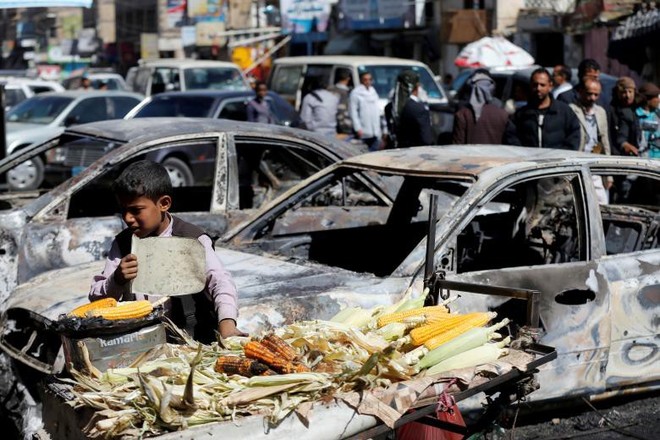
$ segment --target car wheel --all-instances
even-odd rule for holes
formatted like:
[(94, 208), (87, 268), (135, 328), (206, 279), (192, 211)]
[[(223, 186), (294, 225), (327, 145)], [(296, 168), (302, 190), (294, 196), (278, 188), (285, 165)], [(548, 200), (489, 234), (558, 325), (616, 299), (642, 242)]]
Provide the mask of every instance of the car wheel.
[(162, 164), (169, 173), (173, 188), (174, 187), (191, 186), (193, 183), (193, 173), (185, 162), (175, 157), (171, 157), (164, 160)]
[(20, 164), (7, 172), (7, 181), (8, 185), (11, 190), (33, 190), (39, 188), (43, 181), (44, 177), (44, 164), (40, 157), (35, 157)]

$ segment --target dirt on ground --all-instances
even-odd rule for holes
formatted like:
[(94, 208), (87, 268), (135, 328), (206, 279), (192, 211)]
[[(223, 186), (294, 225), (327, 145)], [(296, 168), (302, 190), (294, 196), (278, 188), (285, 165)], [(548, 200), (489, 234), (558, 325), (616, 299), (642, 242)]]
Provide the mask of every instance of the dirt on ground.
[(620, 398), (594, 403), (582, 400), (552, 410), (540, 413), (528, 414), (519, 410), (517, 418), (515, 410), (507, 413), (505, 425), (510, 425), (505, 431), (488, 437), (510, 440), (550, 440), (569, 439), (592, 440), (618, 440), (627, 439), (650, 440), (660, 439), (660, 391), (638, 397)]

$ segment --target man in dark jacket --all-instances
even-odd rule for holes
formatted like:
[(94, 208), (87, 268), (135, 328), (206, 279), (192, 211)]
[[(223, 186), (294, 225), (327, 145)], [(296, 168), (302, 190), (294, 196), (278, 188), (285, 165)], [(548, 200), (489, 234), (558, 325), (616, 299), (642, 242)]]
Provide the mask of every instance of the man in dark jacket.
[(580, 142), (580, 127), (578, 119), (568, 105), (552, 99), (550, 92), (552, 87), (550, 76), (546, 69), (540, 68), (533, 72), (530, 80), (531, 92), (528, 104), (517, 111), (513, 116), (513, 124), (514, 128), (508, 129), (504, 139), (507, 144), (532, 147), (553, 148), (573, 150), (578, 150)]
[[(396, 137), (396, 147), (401, 148), (434, 144), (431, 128), (430, 113), (428, 106), (420, 100), (418, 96), (420, 81), (419, 75), (411, 70), (407, 70), (398, 75), (395, 91), (395, 97), (392, 107), (394, 114)], [(404, 102), (402, 108), (400, 102)], [(403, 97), (408, 94), (407, 98)]]

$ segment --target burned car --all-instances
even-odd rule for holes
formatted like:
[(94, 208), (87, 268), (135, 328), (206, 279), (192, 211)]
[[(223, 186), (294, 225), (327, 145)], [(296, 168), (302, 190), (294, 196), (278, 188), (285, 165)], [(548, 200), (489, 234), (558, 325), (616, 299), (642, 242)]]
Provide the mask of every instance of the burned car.
[[(530, 397), (535, 400), (649, 388), (660, 378), (657, 317), (660, 310), (660, 254), (657, 231), (660, 220), (660, 162), (650, 160), (604, 156), (558, 150), (497, 146), (458, 146), (454, 147), (424, 147), (371, 153), (350, 158), (323, 170), (293, 188), (228, 233), (217, 244), (216, 251), (234, 278), (239, 289), (240, 327), (250, 331), (303, 319), (328, 318), (347, 305), (366, 307), (394, 302), (409, 287), (420, 293), (424, 284), (461, 294), (460, 311), (491, 309), (523, 325), (531, 322), (542, 344), (557, 348), (558, 359), (542, 367), (539, 376), (541, 388)], [(59, 343), (49, 324), (61, 314), (86, 301), (90, 277), (102, 269), (102, 261), (39, 275), (13, 292), (4, 317), (1, 345), (6, 354), (45, 373), (53, 372)], [(596, 181), (611, 177), (618, 189), (609, 204), (598, 203)], [(518, 300), (522, 293), (529, 293), (529, 301)]]
[(0, 163), (0, 175), (10, 179), (14, 171), (35, 156), (61, 156), (73, 163), (77, 160), (94, 162), (72, 178), (48, 192), (8, 192), (0, 195), (0, 298), (4, 299), (15, 286), (44, 271), (104, 258), (115, 235), (124, 228), (117, 203), (111, 192), (110, 184), (129, 163), (144, 158), (162, 162), (175, 161), (184, 163), (194, 171), (195, 179), (192, 185), (174, 188), (172, 211), (182, 218), (203, 227), (213, 236), (219, 236), (251, 211), (322, 168), (358, 152), (346, 144), (329, 140), (306, 132), (286, 128), (206, 119), (158, 118), (137, 120), (124, 120), (95, 123), (73, 127), (52, 141), (9, 157)]

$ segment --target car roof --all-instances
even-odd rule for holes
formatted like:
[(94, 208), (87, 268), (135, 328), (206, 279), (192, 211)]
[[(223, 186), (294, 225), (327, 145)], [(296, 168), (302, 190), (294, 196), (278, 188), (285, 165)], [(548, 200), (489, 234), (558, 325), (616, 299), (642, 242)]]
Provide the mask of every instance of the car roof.
[(373, 56), (353, 56), (349, 55), (333, 56), (327, 55), (325, 56), (322, 55), (318, 56), (307, 56), (285, 57), (279, 58), (274, 61), (274, 64), (330, 64), (358, 66), (371, 64), (382, 65), (402, 65), (400, 64), (428, 67), (426, 64), (414, 60), (398, 58)]
[(172, 66), (184, 68), (189, 67), (230, 67), (239, 69), (238, 65), (232, 62), (226, 61), (206, 60), (184, 59), (155, 59), (151, 60), (140, 60), (140, 66), (165, 67)]
[(193, 135), (205, 132), (238, 132), (242, 134), (273, 135), (282, 135), (301, 139), (324, 145), (332, 144), (331, 148), (342, 158), (350, 157), (360, 153), (356, 148), (345, 142), (328, 138), (310, 131), (281, 126), (238, 121), (208, 118), (162, 117), (148, 117), (124, 120), (109, 120), (73, 126), (66, 129), (65, 134), (95, 137), (122, 142), (136, 141), (143, 142), (169, 137)]
[[(243, 96), (250, 97), (255, 96), (255, 92), (252, 90), (212, 90), (176, 91), (160, 93), (152, 96), (152, 100), (161, 97), (207, 97), (220, 98), (243, 97)], [(274, 93), (269, 91), (269, 95)]]
[(52, 96), (67, 97), (75, 99), (81, 97), (103, 97), (107, 96), (116, 97), (118, 96), (131, 97), (141, 100), (145, 97), (137, 93), (121, 91), (93, 90), (87, 90), (77, 89), (75, 90), (68, 90), (57, 92), (46, 92), (35, 95), (41, 97)]
[(479, 175), (489, 170), (515, 163), (519, 164), (523, 162), (548, 165), (554, 164), (559, 165), (571, 160), (603, 163), (609, 160), (613, 162), (621, 162), (626, 159), (619, 156), (606, 156), (568, 150), (519, 147), (500, 145), (457, 145), (455, 146), (434, 146), (389, 150), (365, 154), (348, 159), (341, 163), (349, 166), (364, 167), (385, 172), (391, 172), (395, 174), (409, 174), (446, 176), (450, 175), (470, 179), (477, 179)]

